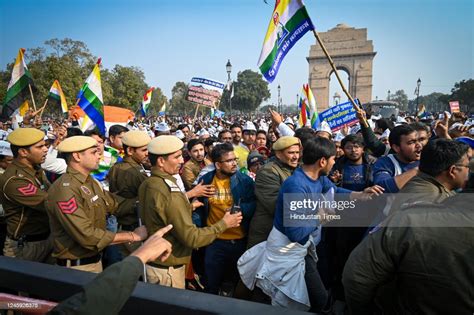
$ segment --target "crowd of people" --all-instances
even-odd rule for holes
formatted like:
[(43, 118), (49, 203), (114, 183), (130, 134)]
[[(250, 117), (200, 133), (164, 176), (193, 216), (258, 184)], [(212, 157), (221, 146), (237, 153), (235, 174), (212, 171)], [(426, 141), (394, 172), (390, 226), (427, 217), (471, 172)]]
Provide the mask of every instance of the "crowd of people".
[[(143, 269), (142, 280), (152, 284), (206, 292), (294, 309), (326, 314), (417, 313), (436, 313), (471, 314), (474, 309), (474, 214), (469, 192), (474, 188), (474, 123), (467, 113), (443, 113), (422, 119), (404, 113), (394, 119), (375, 117), (357, 108), (358, 124), (334, 132), (325, 120), (315, 129), (298, 125), (296, 117), (272, 111), (260, 116), (232, 116), (228, 118), (165, 116), (135, 119), (126, 125), (111, 125), (104, 136), (95, 129), (82, 132), (74, 119), (41, 118), (30, 111), (21, 122), (11, 120), (0, 124), (0, 204), (0, 251), (6, 256), (102, 274), (97, 280), (118, 277), (127, 271), (116, 272), (123, 263), (134, 264), (135, 275)], [(288, 198), (307, 199), (317, 195), (359, 204), (355, 209), (335, 213), (323, 207), (317, 209), (318, 215), (309, 224), (289, 222)], [(148, 240), (160, 248), (159, 253), (143, 255), (142, 242)], [(331, 221), (342, 218), (347, 223), (332, 227)], [(300, 213), (309, 214), (315, 209), (304, 206)], [(362, 217), (364, 224), (351, 224)], [(69, 303), (82, 303), (76, 298)]]

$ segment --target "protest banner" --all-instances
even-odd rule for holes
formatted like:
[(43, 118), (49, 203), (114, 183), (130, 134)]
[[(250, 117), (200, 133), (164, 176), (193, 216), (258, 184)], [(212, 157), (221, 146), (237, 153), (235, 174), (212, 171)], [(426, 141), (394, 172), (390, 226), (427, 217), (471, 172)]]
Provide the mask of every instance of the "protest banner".
[(335, 132), (344, 127), (344, 125), (351, 126), (357, 123), (358, 119), (356, 116), (356, 112), (353, 106), (351, 101), (344, 103), (336, 105), (320, 113), (319, 116), (320, 121), (326, 120), (330, 127), (333, 132)]
[(203, 78), (193, 77), (188, 87), (188, 91), (186, 99), (199, 105), (204, 106), (210, 108), (217, 108), (219, 104), (225, 85), (223, 83), (208, 79)]
[(449, 102), (451, 113), (459, 112), (460, 110), (459, 106), (459, 102), (457, 101), (451, 101)]

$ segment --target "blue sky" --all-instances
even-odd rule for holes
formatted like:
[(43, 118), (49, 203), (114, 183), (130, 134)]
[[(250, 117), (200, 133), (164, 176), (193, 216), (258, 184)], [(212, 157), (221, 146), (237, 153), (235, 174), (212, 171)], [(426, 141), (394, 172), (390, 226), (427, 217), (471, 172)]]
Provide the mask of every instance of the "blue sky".
[[(273, 0), (267, 0), (269, 6), (262, 0), (85, 0), (79, 1), (67, 0), (0, 0), (0, 68), (5, 69), (6, 64), (14, 59), (20, 47), (29, 48), (41, 46), (47, 39), (67, 37), (85, 42), (93, 54), (102, 58), (105, 68), (112, 68), (116, 64), (139, 67), (145, 72), (147, 84), (161, 88), (167, 97), (171, 97), (171, 89), (177, 81), (189, 82), (192, 76), (206, 77), (225, 82), (227, 78), (225, 66), (229, 58), (233, 66), (232, 78), (236, 80), (237, 72), (247, 69), (258, 70), (257, 63), (266, 29), (273, 9)], [(456, 81), (474, 77), (474, 0), (306, 0), (305, 3), (317, 31), (324, 32), (343, 22), (355, 28), (368, 28), (368, 39), (372, 41), (377, 54), (374, 60), (373, 98), (385, 99), (388, 90), (395, 91), (403, 88), (411, 100), (419, 76), (422, 80), (421, 95), (436, 91), (448, 93)], [(311, 45), (316, 44), (313, 35), (309, 32), (296, 45), (285, 58), (276, 79), (270, 86), (272, 97), (267, 103), (277, 103), (277, 85), (281, 84), (281, 94), (284, 104), (293, 103), (308, 77), (308, 67), (306, 59)]]

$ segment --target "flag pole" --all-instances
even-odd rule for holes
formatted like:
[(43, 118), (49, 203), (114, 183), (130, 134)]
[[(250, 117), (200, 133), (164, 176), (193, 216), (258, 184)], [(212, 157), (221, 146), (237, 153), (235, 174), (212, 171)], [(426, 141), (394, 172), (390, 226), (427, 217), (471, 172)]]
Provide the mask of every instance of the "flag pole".
[[(359, 111), (360, 109), (358, 105), (355, 102), (353, 98), (347, 90), (340, 77), (332, 59), (327, 50), (324, 44), (320, 38), (317, 32), (313, 28), (313, 33), (317, 41), (321, 47), (329, 62), (343, 91), (351, 102), (353, 106), (354, 110)], [(365, 127), (369, 126), (365, 118), (362, 123), (363, 123)]]
[(36, 110), (36, 106), (32, 90), (31, 85), (32, 84), (28, 84), (29, 89), (33, 105), (35, 112)]
[(47, 104), (49, 99), (47, 97), (46, 101), (45, 101), (40, 113), (40, 117), (41, 119), (45, 108)]
[(194, 123), (197, 117), (197, 114), (200, 106), (199, 103), (196, 107), (196, 109), (193, 121), (193, 126), (194, 124)]

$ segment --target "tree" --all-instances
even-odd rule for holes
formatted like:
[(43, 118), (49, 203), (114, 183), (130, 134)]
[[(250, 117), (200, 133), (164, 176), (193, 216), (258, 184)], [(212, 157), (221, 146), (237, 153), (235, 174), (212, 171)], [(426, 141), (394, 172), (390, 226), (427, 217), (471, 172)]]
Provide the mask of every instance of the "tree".
[(163, 104), (166, 103), (168, 110), (169, 108), (169, 103), (166, 97), (163, 93), (161, 89), (162, 88), (156, 87), (155, 88), (152, 94), (151, 102), (149, 108), (148, 115), (153, 116), (157, 116)]
[(405, 90), (399, 90), (395, 92), (396, 93), (390, 95), (390, 100), (393, 101), (398, 102), (401, 107), (401, 109), (405, 111), (406, 110), (408, 109), (408, 97), (404, 91)]
[[(268, 88), (268, 83), (263, 79), (262, 75), (249, 69), (248, 69), (238, 73), (237, 81), (233, 83), (234, 95), (232, 98), (232, 109), (235, 110), (247, 112), (255, 111), (262, 102), (270, 98), (271, 94)], [(221, 101), (221, 107), (225, 110), (229, 110), (229, 93), (231, 92), (225, 89)]]
[(112, 97), (108, 101), (109, 104), (131, 109), (132, 111), (136, 111), (140, 106), (143, 95), (148, 87), (144, 80), (145, 76), (143, 71), (136, 67), (127, 67), (116, 65), (112, 71), (110, 77), (106, 76), (103, 81), (110, 83), (112, 91)]
[(263, 113), (268, 113), (269, 111), (269, 109), (271, 109), (275, 111), (278, 111), (277, 106), (269, 104), (264, 106), (263, 106), (259, 108), (259, 111)]
[(184, 82), (176, 82), (176, 83), (172, 90), (172, 97), (170, 101), (170, 109), (174, 112), (172, 113), (183, 114), (188, 115), (194, 111), (197, 105), (192, 102), (186, 100), (186, 96), (188, 91), (188, 85)]
[(451, 96), (451, 100), (457, 100), (460, 104), (461, 110), (466, 111), (474, 111), (474, 82), (473, 78), (468, 80), (464, 80), (455, 83), (454, 88), (450, 91), (452, 92)]
[[(55, 79), (59, 81), (66, 98), (69, 107), (75, 105), (77, 95), (98, 60), (92, 55), (85, 43), (66, 38), (64, 39), (52, 39), (45, 42), (45, 47), (32, 48), (26, 51), (27, 64), (33, 78), (35, 88), (34, 95), (37, 107), (41, 107), (47, 98), (51, 86)], [(111, 70), (101, 67), (101, 79), (103, 100), (106, 105), (110, 104), (129, 108), (134, 111), (138, 109), (143, 95), (148, 88), (143, 71), (135, 66), (128, 67), (117, 65)], [(7, 71), (0, 71), (0, 101), (4, 100), (8, 83), (10, 79), (14, 61), (7, 65)], [(166, 99), (160, 89), (152, 98), (152, 104), (157, 101), (161, 105)], [(44, 114), (59, 114), (61, 109), (47, 106)]]
[[(433, 93), (419, 97), (419, 98), (418, 102), (420, 106), (421, 104), (425, 105), (426, 110), (430, 112), (436, 112), (446, 110), (447, 102), (445, 101), (446, 97), (449, 97), (449, 95), (437, 92), (433, 92)], [(416, 98), (414, 99), (409, 101), (409, 108), (416, 108), (416, 104), (417, 102)]]

